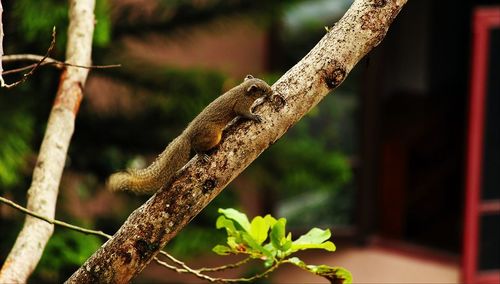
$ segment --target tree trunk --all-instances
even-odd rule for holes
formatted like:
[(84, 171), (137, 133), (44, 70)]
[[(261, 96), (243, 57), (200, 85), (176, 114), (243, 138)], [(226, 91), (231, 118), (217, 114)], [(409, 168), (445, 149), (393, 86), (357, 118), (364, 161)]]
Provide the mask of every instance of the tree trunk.
[[(82, 89), (87, 77), (88, 69), (71, 67), (66, 67), (62, 74), (57, 94), (49, 118), (46, 131), (41, 146), (34, 171), (31, 185), (28, 192), (27, 208), (43, 216), (53, 219), (55, 214), (55, 208), (60, 180), (66, 159), (67, 151), (74, 128), (74, 121), (83, 95)], [(53, 231), (53, 225), (30, 216), (26, 216), (24, 225), (0, 272), (0, 283), (25, 283), (35, 268)], [(94, 0), (70, 0), (68, 38), (66, 57), (67, 62), (78, 65), (89, 66), (91, 62), (91, 53), (94, 24)]]
[(407, 0), (356, 0), (343, 17), (304, 58), (281, 77), (272, 87), (274, 92), (283, 96), (287, 103), (278, 107), (277, 103), (267, 102), (257, 108), (256, 112), (265, 120), (259, 124), (248, 121), (234, 124), (228, 128), (219, 147), (212, 154), (208, 163), (195, 156), (179, 173), (172, 184), (164, 187), (139, 208), (132, 213), (119, 231), (92, 256), (68, 279), (67, 283), (127, 283), (143, 269), (166, 243), (170, 240), (215, 197), (220, 193), (223, 188), (332, 90), (340, 84), (358, 61), (384, 38), (389, 26)]

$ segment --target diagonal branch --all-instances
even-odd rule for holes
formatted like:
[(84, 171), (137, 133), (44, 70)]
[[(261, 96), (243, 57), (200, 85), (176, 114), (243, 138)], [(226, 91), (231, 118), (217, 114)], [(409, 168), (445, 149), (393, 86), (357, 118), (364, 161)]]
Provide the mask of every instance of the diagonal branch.
[[(179, 273), (190, 273), (202, 279), (212, 282), (235, 282), (246, 281), (245, 278), (241, 279), (229, 279), (215, 278), (202, 274), (202, 272), (209, 272), (218, 271), (230, 268), (235, 268), (248, 262), (252, 258), (247, 258), (234, 264), (230, 264), (212, 268), (192, 269), (183, 262), (177, 259), (164, 251), (159, 252), (173, 262), (181, 266), (181, 268), (171, 265), (163, 261), (156, 257), (154, 259), (158, 264)], [(55, 219), (51, 219), (36, 213), (6, 198), (0, 196), (0, 202), (5, 204), (26, 214), (44, 221), (48, 223), (56, 225), (82, 233), (103, 237), (107, 239), (113, 238), (112, 236), (103, 232), (104, 231), (93, 230), (81, 227)], [(266, 275), (264, 274), (260, 273), (261, 278)], [(248, 279), (255, 279), (254, 277)]]
[[(82, 97), (82, 87), (85, 83), (88, 73), (88, 69), (68, 67), (63, 71), (54, 103), (48, 120), (47, 127), (40, 149), (33, 175), (32, 182), (28, 192), (27, 209), (53, 220), (60, 181), (66, 158), (70, 140), (74, 130), (74, 122)], [(25, 223), (0, 271), (0, 283), (14, 283), (25, 282), (36, 266), (41, 256), (45, 246), (53, 231), (54, 226), (31, 216), (26, 216)], [(66, 56), (68, 63), (86, 66), (90, 65), (92, 41), (94, 26), (94, 0), (70, 0), (68, 38)]]
[(171, 184), (162, 188), (143, 205), (132, 213), (119, 231), (92, 256), (68, 279), (67, 283), (125, 283), (131, 281), (155, 256), (163, 246), (167, 243), (214, 198), (221, 192), (223, 188), (332, 90), (340, 84), (358, 61), (383, 39), (390, 25), (407, 0), (355, 0), (347, 12), (303, 59), (282, 76), (272, 87), (274, 92), (283, 96), (287, 103), (281, 107), (277, 107), (267, 101), (255, 110), (265, 120), (259, 124), (251, 122), (236, 123), (228, 128), (220, 145), (210, 157), (210, 162), (206, 163), (197, 157), (191, 160), (179, 173)]

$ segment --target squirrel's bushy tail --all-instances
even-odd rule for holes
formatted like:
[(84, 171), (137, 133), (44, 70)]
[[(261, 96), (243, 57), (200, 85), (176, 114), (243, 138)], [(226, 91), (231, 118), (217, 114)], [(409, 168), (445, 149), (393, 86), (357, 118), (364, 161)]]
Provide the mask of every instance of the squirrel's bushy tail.
[(190, 140), (182, 134), (173, 140), (151, 165), (144, 169), (130, 169), (126, 171), (116, 173), (110, 176), (107, 182), (107, 187), (112, 191), (120, 191), (127, 190), (139, 194), (153, 194), (165, 184), (170, 181), (177, 171), (188, 162), (191, 149)]

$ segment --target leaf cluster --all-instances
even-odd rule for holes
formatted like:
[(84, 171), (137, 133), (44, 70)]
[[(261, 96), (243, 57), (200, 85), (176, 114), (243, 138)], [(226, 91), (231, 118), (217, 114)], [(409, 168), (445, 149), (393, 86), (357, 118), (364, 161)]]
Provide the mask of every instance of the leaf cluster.
[(308, 265), (297, 257), (291, 257), (291, 255), (301, 250), (316, 249), (322, 249), (331, 252), (336, 250), (334, 243), (328, 240), (331, 235), (330, 230), (324, 230), (317, 228), (313, 228), (303, 235), (293, 241), (291, 232), (286, 232), (286, 218), (281, 218), (277, 219), (268, 214), (264, 217), (260, 216), (256, 216), (250, 222), (246, 215), (233, 208), (219, 209), (220, 215), (216, 222), (216, 229), (225, 229), (227, 236), (226, 243), (217, 245), (212, 250), (219, 255), (239, 254), (243, 254), (248, 256), (253, 259), (261, 259), (266, 267), (270, 267), (277, 266), (283, 263), (288, 263), (293, 264), (312, 273), (322, 276), (328, 279), (333, 283), (351, 283), (352, 279), (351, 274), (346, 269), (339, 267), (332, 267), (325, 265)]

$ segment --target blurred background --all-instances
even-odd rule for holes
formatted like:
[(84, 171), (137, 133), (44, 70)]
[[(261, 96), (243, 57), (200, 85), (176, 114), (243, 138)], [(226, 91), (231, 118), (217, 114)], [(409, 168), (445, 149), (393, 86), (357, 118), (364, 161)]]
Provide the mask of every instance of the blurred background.
[[(456, 4), (453, 0), (409, 0), (391, 27), (385, 40), (357, 65), (345, 82), (265, 152), (231, 184), (166, 247), (168, 251), (196, 266), (221, 264), (229, 261), (215, 256), (209, 250), (225, 237), (214, 227), (218, 207), (236, 207), (250, 216), (269, 214), (288, 219), (287, 226), (296, 236), (313, 227), (331, 228), (337, 248), (335, 253), (306, 253), (303, 258), (311, 263), (344, 266), (352, 272), (356, 282), (470, 282), (500, 282), (500, 79), (500, 1), (468, 0)], [(195, 115), (216, 97), (240, 82), (247, 73), (272, 83), (305, 55), (350, 6), (351, 1), (177, 0), (97, 0), (93, 55), (94, 65), (122, 63), (122, 68), (95, 70), (90, 72), (62, 180), (57, 208), (57, 219), (113, 234), (132, 211), (148, 198), (125, 193), (113, 194), (105, 190), (104, 181), (109, 174), (128, 167), (143, 167), (149, 164)], [(51, 67), (42, 67), (25, 83), (11, 90), (2, 89), (0, 97), (0, 194), (24, 205), (27, 190), (61, 72)], [(55, 0), (35, 1), (4, 1), (4, 54), (25, 53), (44, 54), (49, 44), (52, 25), (57, 27), (57, 42), (52, 57), (63, 60), (66, 42), (67, 2)], [(30, 282), (61, 282), (74, 272), (102, 243), (100, 239), (57, 227)], [(22, 225), (25, 216), (0, 204), (0, 264), (4, 261)], [(197, 278), (173, 274), (152, 263), (137, 279), (137, 283), (200, 282)], [(320, 282), (324, 279), (285, 266), (263, 283)], [(250, 270), (237, 270), (228, 276), (249, 275), (263, 268), (254, 265)], [(5, 70), (21, 67), (23, 63), (4, 65)], [(13, 82), (19, 75), (4, 76)]]

